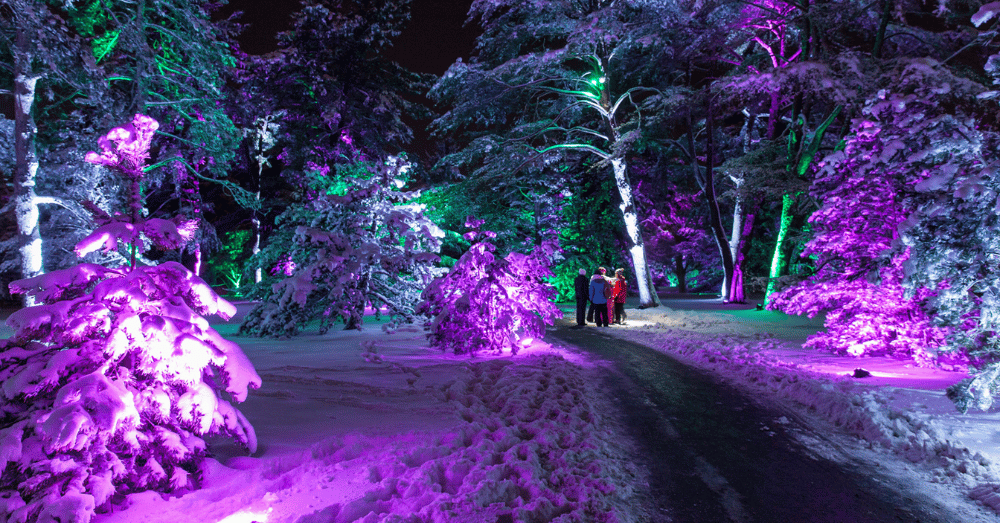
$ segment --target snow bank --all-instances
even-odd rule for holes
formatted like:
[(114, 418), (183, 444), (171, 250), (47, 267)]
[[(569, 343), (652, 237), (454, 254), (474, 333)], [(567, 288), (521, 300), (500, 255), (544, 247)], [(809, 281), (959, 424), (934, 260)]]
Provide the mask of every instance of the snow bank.
[(422, 332), (404, 330), (392, 335), (370, 332), (336, 332), (281, 341), (241, 339), (240, 343), (269, 385), (251, 393), (244, 412), (257, 427), (262, 451), (257, 457), (228, 456), (226, 448), (216, 448), (216, 457), (202, 470), (203, 488), (175, 498), (146, 493), (129, 496), (127, 508), (95, 517), (95, 523), (176, 523), (196, 512), (205, 523), (304, 523), (353, 522), (562, 521), (629, 522), (633, 485), (645, 483), (628, 459), (615, 429), (614, 408), (595, 388), (595, 369), (547, 344), (536, 342), (515, 357), (481, 358), (456, 357), (427, 348)]
[[(900, 400), (899, 396), (911, 390), (887, 385), (893, 376), (900, 376), (904, 384), (927, 383), (946, 386), (965, 377), (962, 373), (949, 373), (948, 379), (930, 375), (940, 371), (914, 369), (910, 362), (882, 359), (858, 359), (838, 357), (838, 365), (826, 357), (815, 358), (803, 353), (800, 340), (778, 339), (770, 332), (789, 328), (779, 323), (748, 328), (748, 314), (674, 310), (662, 307), (654, 309), (628, 311), (630, 328), (607, 329), (609, 333), (653, 348), (710, 371), (728, 381), (756, 394), (764, 393), (779, 402), (794, 402), (809, 414), (832, 423), (841, 430), (864, 441), (873, 449), (883, 449), (911, 461), (932, 482), (952, 485), (968, 490), (970, 497), (1000, 512), (1000, 471), (995, 462), (999, 457), (994, 445), (971, 445), (959, 438), (962, 433), (955, 428), (957, 413), (948, 411), (928, 412), (917, 404)], [(875, 386), (849, 376), (854, 368), (871, 363), (896, 372), (882, 372)], [(759, 318), (774, 317), (765, 312)], [(936, 390), (936, 396), (943, 396), (943, 390)], [(997, 429), (995, 417), (991, 428)]]

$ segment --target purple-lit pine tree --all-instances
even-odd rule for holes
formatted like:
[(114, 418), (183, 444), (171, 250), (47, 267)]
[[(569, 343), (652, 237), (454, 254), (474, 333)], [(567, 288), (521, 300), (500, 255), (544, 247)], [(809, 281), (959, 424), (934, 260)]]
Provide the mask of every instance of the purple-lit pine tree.
[(87, 162), (103, 165), (122, 175), (131, 186), (129, 213), (110, 216), (94, 210), (100, 226), (75, 248), (78, 255), (125, 246), (133, 263), (118, 269), (87, 263), (11, 283), (11, 292), (31, 295), (41, 304), (16, 311), (8, 320), (16, 334), (0, 344), (0, 457), (4, 458), (0, 487), (0, 512), (5, 521), (89, 521), (95, 509), (108, 503), (113, 495), (146, 490), (169, 491), (197, 487), (198, 466), (206, 454), (205, 434), (228, 434), (252, 452), (257, 448), (253, 427), (229, 401), (243, 402), (250, 388), (260, 387), (260, 378), (240, 348), (212, 329), (202, 315), (217, 314), (226, 319), (236, 313), (233, 305), (220, 298), (205, 282), (174, 261), (155, 266), (136, 266), (134, 257), (149, 245), (174, 250), (191, 239), (195, 224), (180, 218), (170, 220), (142, 217), (141, 183), (157, 121), (138, 114), (130, 124), (111, 130), (99, 143), (103, 152), (87, 154)]
[[(957, 316), (972, 312), (961, 304), (978, 272), (960, 252), (959, 243), (977, 251), (982, 246), (973, 240), (979, 221), (963, 210), (962, 200), (977, 193), (974, 184), (982, 165), (982, 134), (974, 128), (974, 120), (963, 114), (962, 104), (974, 99), (982, 87), (952, 74), (937, 61), (926, 59), (900, 60), (887, 77), (895, 91), (881, 90), (868, 101), (853, 125), (844, 150), (827, 155), (813, 185), (813, 193), (823, 204), (810, 219), (816, 233), (803, 254), (816, 257), (817, 271), (802, 284), (777, 292), (770, 306), (790, 313), (814, 315), (826, 311), (827, 332), (812, 336), (809, 345), (843, 354), (908, 356), (928, 365), (937, 362), (948, 335), (962, 323)], [(952, 357), (962, 361), (964, 349)]]
[(419, 311), (432, 317), (429, 337), (432, 345), (457, 354), (475, 353), (483, 350), (516, 354), (522, 345), (544, 336), (545, 325), (552, 325), (562, 314), (552, 301), (557, 291), (544, 280), (553, 275), (550, 267), (558, 254), (558, 246), (554, 240), (545, 240), (529, 254), (513, 252), (504, 257), (498, 257), (490, 240), (496, 233), (479, 230), (485, 222), (469, 217), (465, 225), (472, 230), (464, 235), (467, 240), (475, 242), (446, 275), (434, 280), (425, 291)]

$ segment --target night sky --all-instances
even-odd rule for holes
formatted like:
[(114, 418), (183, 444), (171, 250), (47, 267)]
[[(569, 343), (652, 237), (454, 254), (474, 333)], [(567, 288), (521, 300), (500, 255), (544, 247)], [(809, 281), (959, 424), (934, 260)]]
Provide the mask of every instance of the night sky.
[[(474, 24), (463, 26), (472, 0), (412, 0), (412, 17), (409, 25), (398, 38), (389, 56), (413, 71), (441, 75), (459, 56), (467, 60), (473, 48), (478, 29)], [(264, 54), (275, 49), (274, 35), (289, 28), (289, 16), (300, 8), (300, 2), (293, 0), (231, 0), (220, 14), (224, 16), (238, 10), (244, 11), (242, 22), (251, 25), (240, 38), (242, 49), (249, 54)]]

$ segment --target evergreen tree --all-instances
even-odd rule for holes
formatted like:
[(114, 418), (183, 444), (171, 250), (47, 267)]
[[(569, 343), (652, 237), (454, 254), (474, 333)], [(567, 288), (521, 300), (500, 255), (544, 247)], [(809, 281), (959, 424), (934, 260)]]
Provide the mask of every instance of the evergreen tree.
[(992, 249), (991, 226), (996, 193), (984, 169), (990, 162), (983, 156), (995, 134), (976, 129), (973, 100), (983, 87), (958, 76), (933, 59), (900, 60), (891, 78), (894, 89), (880, 91), (866, 104), (847, 137), (845, 150), (826, 155), (812, 189), (823, 205), (810, 219), (816, 233), (803, 254), (816, 257), (817, 272), (804, 282), (776, 293), (773, 306), (792, 313), (813, 315), (826, 311), (827, 332), (813, 336), (808, 344), (827, 350), (857, 356), (873, 354), (912, 358), (928, 365), (981, 359), (979, 350), (989, 343), (979, 329), (984, 300), (970, 300), (967, 293), (989, 288), (986, 252)]
[(232, 79), (237, 64), (231, 42), (238, 27), (226, 21), (215, 22), (210, 18), (219, 3), (205, 0), (153, 0), (142, 2), (105, 2), (91, 0), (82, 2), (78, 9), (93, 12), (90, 26), (81, 29), (94, 33), (94, 56), (108, 72), (114, 103), (126, 114), (138, 112), (150, 115), (162, 123), (158, 133), (174, 137), (160, 156), (171, 168), (151, 172), (149, 190), (162, 189), (168, 194), (156, 196), (156, 200), (173, 199), (181, 213), (200, 222), (199, 231), (194, 242), (184, 248), (191, 253), (189, 265), (196, 273), (200, 272), (202, 243), (211, 244), (215, 240), (212, 227), (204, 219), (204, 213), (211, 210), (212, 203), (203, 200), (201, 182), (221, 183), (239, 204), (252, 206), (256, 203), (251, 194), (225, 179), (242, 136), (226, 111), (226, 82)]
[[(241, 403), (250, 389), (260, 387), (260, 378), (240, 348), (210, 327), (202, 314), (216, 314), (229, 319), (236, 307), (217, 296), (205, 282), (176, 262), (139, 267), (133, 254), (131, 265), (115, 268), (86, 263), (11, 283), (11, 292), (30, 294), (42, 304), (18, 310), (7, 321), (17, 332), (0, 344), (2, 395), (0, 409), (0, 454), (3, 458), (1, 514), (8, 521), (89, 521), (96, 508), (106, 505), (113, 495), (153, 489), (164, 492), (197, 487), (198, 467), (206, 455), (205, 434), (229, 434), (251, 452), (257, 447), (253, 428), (225, 397)], [(112, 130), (100, 141), (101, 153), (88, 153), (87, 161), (108, 167), (122, 176), (130, 187), (129, 212), (110, 216), (94, 207), (100, 226), (75, 248), (81, 257), (93, 251), (117, 249), (123, 243), (135, 255), (150, 246), (174, 250), (192, 239), (196, 223), (181, 217), (166, 219), (142, 217), (141, 185), (157, 121), (138, 114), (130, 124)]]
[(252, 102), (261, 106), (261, 113), (252, 117), (261, 118), (280, 110), (286, 111), (278, 141), (282, 151), (278, 158), (285, 168), (302, 171), (308, 162), (320, 165), (332, 165), (352, 156), (354, 148), (373, 157), (385, 157), (399, 153), (413, 135), (403, 118), (418, 116), (425, 112), (420, 105), (407, 101), (407, 96), (419, 94), (425, 85), (425, 77), (408, 71), (385, 57), (385, 53), (409, 17), (408, 0), (379, 1), (369, 0), (307, 0), (300, 11), (293, 15), (292, 29), (278, 36), (278, 50), (266, 56), (251, 58), (244, 80), (248, 95), (262, 99)]
[[(25, 0), (14, 0), (0, 5), (0, 51), (4, 58), (5, 79), (10, 81), (11, 88), (7, 92), (14, 97), (14, 160), (12, 207), (17, 225), (17, 234), (12, 243), (18, 253), (21, 278), (29, 278), (44, 272), (42, 239), (40, 231), (40, 204), (62, 203), (54, 196), (39, 196), (35, 191), (40, 167), (36, 103), (39, 93), (83, 106), (98, 106), (98, 115), (103, 113), (101, 75), (91, 51), (90, 41), (74, 32), (72, 26), (79, 22), (80, 14), (73, 10), (66, 10), (64, 2)], [(25, 303), (30, 304), (31, 297), (25, 296)]]
[(495, 0), (474, 2), (470, 11), (470, 20), (477, 19), (484, 30), (471, 63), (456, 62), (431, 91), (431, 97), (448, 108), (446, 113), (433, 123), (437, 133), (455, 135), (463, 144), (463, 150), (445, 157), (442, 164), (461, 168), (499, 195), (510, 200), (519, 192), (547, 189), (551, 196), (580, 183), (573, 173), (556, 168), (559, 164), (582, 154), (596, 155), (605, 169), (611, 168), (625, 235), (643, 307), (658, 303), (650, 283), (643, 239), (628, 167), (628, 155), (642, 132), (642, 107), (665, 99), (649, 82), (649, 71), (660, 65), (653, 54), (659, 43), (659, 24), (669, 11), (658, 9), (655, 2), (521, 2)]
[(517, 353), (520, 348), (544, 336), (546, 325), (550, 325), (563, 314), (552, 301), (557, 291), (544, 281), (553, 275), (550, 268), (559, 256), (557, 241), (547, 238), (529, 254), (513, 252), (504, 257), (498, 256), (491, 240), (496, 234), (481, 230), (484, 221), (469, 217), (465, 225), (471, 230), (463, 236), (473, 243), (446, 275), (434, 280), (424, 292), (418, 311), (431, 317), (429, 337), (432, 345), (457, 354), (473, 354), (482, 350)]
[(415, 322), (414, 307), (422, 291), (434, 276), (442, 232), (422, 214), (422, 206), (405, 204), (414, 194), (399, 190), (405, 182), (406, 162), (399, 159), (391, 162), (359, 162), (350, 166), (341, 166), (332, 174), (328, 168), (316, 168), (315, 196), (308, 202), (290, 206), (276, 221), (285, 234), (272, 237), (270, 244), (252, 261), (277, 278), (263, 280), (261, 304), (249, 313), (240, 330), (254, 335), (292, 336), (310, 321), (319, 319), (321, 332), (326, 332), (334, 321), (343, 320), (346, 329), (361, 329), (366, 307), (371, 307), (377, 315), (387, 313), (393, 320), (385, 327), (390, 329), (398, 322)]

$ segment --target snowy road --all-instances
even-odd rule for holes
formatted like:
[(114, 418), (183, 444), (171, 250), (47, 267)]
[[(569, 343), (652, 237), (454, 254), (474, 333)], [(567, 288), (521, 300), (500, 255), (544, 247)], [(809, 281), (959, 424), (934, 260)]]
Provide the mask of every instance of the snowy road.
[(608, 362), (611, 370), (605, 384), (608, 394), (620, 401), (632, 437), (638, 442), (639, 458), (650, 472), (651, 512), (648, 521), (679, 522), (874, 522), (952, 522), (956, 516), (919, 491), (919, 485), (903, 484), (879, 473), (879, 464), (859, 459), (859, 453), (809, 427), (808, 422), (794, 412), (775, 406), (766, 406), (710, 376), (647, 347), (606, 335), (592, 327), (575, 331), (564, 322), (549, 331), (551, 336)]

